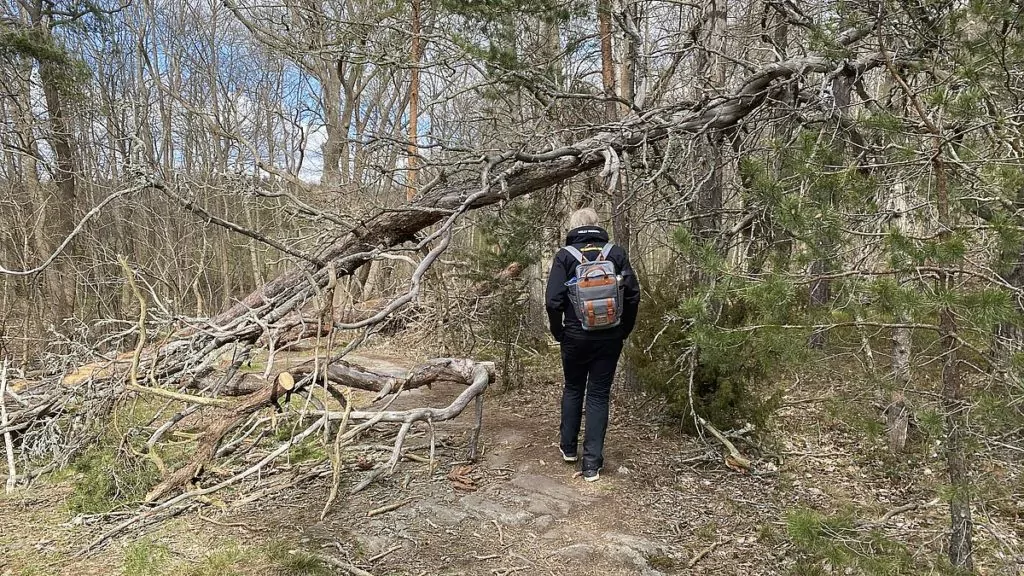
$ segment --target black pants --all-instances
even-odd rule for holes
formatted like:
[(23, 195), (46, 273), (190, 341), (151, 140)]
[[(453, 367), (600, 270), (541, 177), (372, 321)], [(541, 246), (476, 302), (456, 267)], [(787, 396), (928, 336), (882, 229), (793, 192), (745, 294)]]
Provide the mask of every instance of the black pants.
[(561, 355), (565, 381), (561, 409), (560, 446), (565, 454), (576, 454), (583, 409), (584, 394), (586, 398), (586, 422), (582, 466), (584, 470), (597, 469), (603, 467), (603, 447), (608, 424), (609, 398), (617, 364), (623, 345), (622, 339), (598, 340), (586, 340), (574, 339), (567, 336), (561, 344)]

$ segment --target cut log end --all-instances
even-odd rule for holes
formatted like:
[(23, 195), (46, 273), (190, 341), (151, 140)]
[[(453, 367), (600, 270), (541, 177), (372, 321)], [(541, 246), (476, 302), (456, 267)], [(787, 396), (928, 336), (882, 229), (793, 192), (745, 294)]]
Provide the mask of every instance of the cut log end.
[(279, 374), (277, 378), (277, 384), (282, 390), (286, 391), (290, 391), (294, 390), (295, 386), (295, 381), (293, 376), (289, 372), (285, 371)]

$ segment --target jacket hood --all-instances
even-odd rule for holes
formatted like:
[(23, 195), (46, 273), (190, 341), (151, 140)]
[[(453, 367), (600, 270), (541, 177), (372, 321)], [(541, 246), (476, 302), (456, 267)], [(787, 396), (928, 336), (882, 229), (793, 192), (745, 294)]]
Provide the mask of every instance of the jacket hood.
[(606, 230), (598, 226), (584, 226), (569, 231), (566, 238), (566, 244), (571, 245), (592, 242), (598, 242), (607, 243), (609, 240), (609, 235)]

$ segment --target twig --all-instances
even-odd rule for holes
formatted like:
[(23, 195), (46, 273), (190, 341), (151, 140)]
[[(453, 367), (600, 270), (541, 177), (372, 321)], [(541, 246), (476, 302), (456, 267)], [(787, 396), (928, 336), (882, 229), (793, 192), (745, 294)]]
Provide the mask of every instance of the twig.
[(292, 489), (305, 482), (327, 476), (331, 474), (330, 467), (318, 466), (305, 473), (301, 474), (283, 482), (278, 482), (266, 488), (250, 494), (232, 502), (228, 507), (232, 510), (237, 510), (251, 503), (261, 499), (283, 491)]
[(240, 522), (222, 522), (206, 516), (199, 514), (198, 517), (203, 520), (210, 523), (223, 527), (231, 527), (240, 528), (244, 529), (248, 531), (252, 531), (253, 529), (248, 523)]
[(403, 457), (409, 460), (420, 463), (427, 464), (430, 468), (431, 473), (433, 468), (428, 458), (425, 458), (408, 451), (403, 454)]
[(87, 212), (79, 221), (73, 230), (65, 236), (62, 241), (42, 263), (32, 268), (19, 270), (11, 270), (0, 265), (0, 274), (19, 276), (27, 276), (38, 273), (48, 267), (65, 249), (91, 219), (101, 212), (106, 205), (118, 198), (147, 188), (152, 185), (148, 178), (142, 180), (135, 185), (112, 193)]
[[(101, 535), (87, 546), (79, 551), (77, 555), (84, 556), (101, 545), (112, 537), (144, 519), (150, 519), (180, 503), (200, 496), (204, 496), (220, 490), (241, 480), (260, 470), (266, 465), (319, 429), (327, 421), (325, 417), (321, 417), (305, 430), (280, 446), (268, 455), (249, 468), (215, 485), (181, 494), (166, 501), (155, 507), (147, 509), (127, 520), (117, 525)], [(171, 511), (172, 515), (182, 510), (188, 506), (183, 506)]]
[(857, 526), (866, 528), (875, 527), (881, 527), (894, 517), (903, 513), (933, 506), (939, 503), (939, 499), (934, 499), (925, 503), (912, 503), (903, 505), (892, 509), (888, 511), (876, 521), (867, 521), (859, 522)]
[(482, 392), (476, 396), (475, 401), (476, 405), (475, 424), (469, 446), (467, 459), (474, 463), (477, 459), (478, 453), (479, 438), (482, 427), (483, 409), (483, 399)]
[(139, 302), (138, 339), (135, 348), (133, 352), (131, 366), (129, 372), (130, 383), (133, 387), (138, 385), (138, 372), (141, 356), (146, 343), (147, 334), (146, 329), (147, 305), (145, 298), (141, 292), (134, 278), (134, 271), (129, 267), (126, 257), (119, 257), (119, 262), (125, 274), (128, 283), (133, 293)]
[(347, 391), (345, 394), (345, 413), (337, 431), (333, 445), (333, 452), (331, 460), (332, 466), (332, 483), (330, 491), (321, 514), (321, 522), (325, 519), (338, 494), (340, 486), (342, 462), (341, 461), (341, 438), (346, 430), (349, 421), (348, 417), (351, 411), (352, 402), (350, 396)]
[(913, 503), (895, 508), (885, 513), (875, 524), (882, 525), (895, 516), (899, 514), (917, 509), (920, 505), (916, 503)]
[[(6, 493), (11, 493), (15, 488), (17, 477), (14, 454), (13, 439), (10, 431), (4, 431), (4, 438), (6, 449), (6, 455), (9, 472), (5, 487)], [(5, 358), (0, 369), (0, 428), (6, 429), (8, 426), (8, 417), (5, 400), (8, 382), (7, 381), (7, 375), (8, 365)]]
[(698, 462), (717, 461), (717, 455), (713, 451), (709, 452), (706, 451), (698, 455), (674, 462), (674, 463), (679, 464), (687, 464), (693, 462)]
[(492, 569), (491, 572), (496, 576), (508, 576), (516, 572), (527, 570), (531, 567), (529, 566), (515, 566), (504, 569)]
[(720, 545), (724, 542), (727, 542), (731, 539), (727, 539), (723, 541), (717, 541), (713, 543), (708, 547), (703, 550), (694, 557), (689, 561), (687, 567), (691, 569), (704, 558), (710, 554)]
[(750, 468), (751, 462), (741, 454), (727, 438), (711, 424), (702, 417), (696, 414), (697, 421), (704, 427), (723, 444), (729, 453), (727, 459), (727, 464), (731, 467), (738, 467), (746, 470)]
[[(859, 325), (857, 330), (860, 337), (862, 350), (864, 351), (868, 369), (868, 376), (874, 376), (876, 369), (873, 352), (867, 333), (863, 326), (864, 325)], [(863, 315), (858, 311), (854, 319), (859, 323), (863, 323), (864, 321)]]
[(436, 465), (435, 459), (436, 439), (435, 431), (432, 420), (428, 417), (427, 421), (429, 432), (429, 454), (428, 477), (433, 475)]
[(351, 489), (350, 494), (354, 494), (361, 491), (386, 472), (389, 474), (393, 473), (402, 455), (402, 449), (405, 438), (411, 427), (411, 422), (404, 422), (401, 427), (396, 438), (392, 455), (388, 462), (383, 466), (378, 468), (367, 476), (364, 480)]
[(404, 500), (386, 505), (369, 511), (367, 512), (366, 516), (371, 517), (395, 510), (413, 501), (415, 499), (410, 497)]
[(373, 574), (348, 563), (327, 555), (316, 555), (316, 558), (322, 562), (334, 567), (338, 568), (354, 576), (373, 576)]
[(225, 399), (204, 397), (187, 394), (162, 388), (156, 388), (132, 383), (126, 386), (126, 389), (130, 390), (162, 397), (182, 402), (208, 406), (215, 406), (219, 407), (231, 405), (231, 401)]
[(146, 450), (152, 450), (155, 445), (167, 431), (183, 419), (200, 409), (200, 405), (194, 404), (172, 416), (169, 420), (160, 426), (151, 436), (147, 441), (145, 446)]
[(497, 530), (499, 537), (499, 545), (503, 546), (505, 545), (502, 528), (496, 519), (492, 519), (492, 522), (495, 526)]
[(402, 549), (402, 545), (397, 545), (372, 557), (366, 561), (371, 564), (377, 561), (398, 550)]

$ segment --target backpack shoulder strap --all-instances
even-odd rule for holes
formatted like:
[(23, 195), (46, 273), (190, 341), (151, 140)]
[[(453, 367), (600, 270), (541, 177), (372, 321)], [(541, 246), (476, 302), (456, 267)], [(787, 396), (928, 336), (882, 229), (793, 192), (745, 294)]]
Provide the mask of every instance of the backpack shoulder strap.
[(581, 251), (570, 245), (568, 245), (562, 248), (575, 258), (581, 264), (587, 263), (588, 261)]
[(614, 246), (614, 244), (609, 242), (603, 247), (596, 261), (602, 261), (606, 260), (611, 250)]

